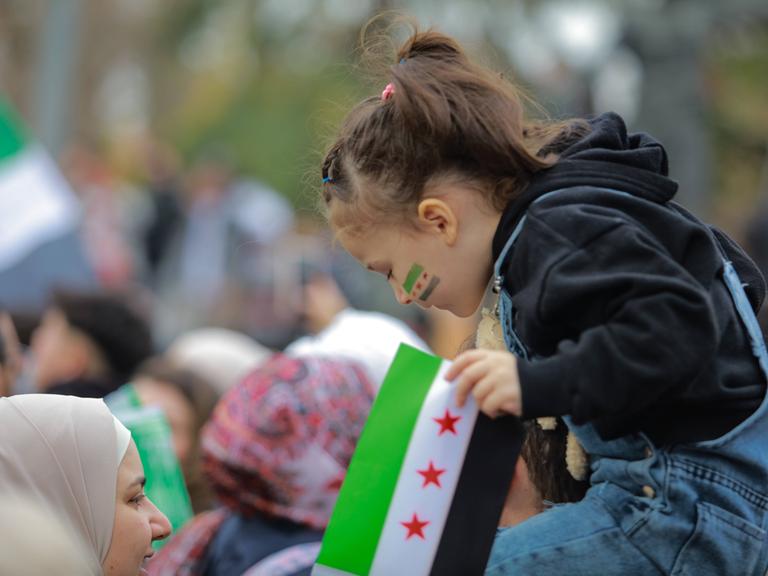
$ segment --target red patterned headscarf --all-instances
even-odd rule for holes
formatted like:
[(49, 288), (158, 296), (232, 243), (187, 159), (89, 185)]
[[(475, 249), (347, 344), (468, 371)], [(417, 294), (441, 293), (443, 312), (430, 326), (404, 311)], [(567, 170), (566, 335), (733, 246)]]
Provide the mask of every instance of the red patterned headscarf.
[[(219, 500), (228, 510), (247, 516), (259, 513), (288, 520), (321, 530), (327, 525), (345, 472), (366, 419), (374, 396), (374, 389), (362, 367), (354, 362), (315, 357), (298, 358), (277, 354), (229, 391), (219, 402), (202, 436), (203, 467)], [(208, 544), (227, 515), (218, 511), (195, 518), (159, 552), (148, 567), (151, 575), (195, 574), (195, 563), (204, 556)]]
[(227, 394), (217, 407), (203, 435), (204, 468), (220, 502), (246, 516), (259, 512), (321, 529), (327, 524), (342, 480), (370, 408), (374, 392), (362, 368), (355, 363), (319, 358), (295, 358), (278, 354)]

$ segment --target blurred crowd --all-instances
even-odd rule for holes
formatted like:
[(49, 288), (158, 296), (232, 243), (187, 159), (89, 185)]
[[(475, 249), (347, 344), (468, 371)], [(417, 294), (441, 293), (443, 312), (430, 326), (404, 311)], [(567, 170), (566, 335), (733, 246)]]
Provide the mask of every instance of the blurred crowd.
[[(0, 460), (0, 483), (13, 487), (24, 469), (23, 492), (34, 497), (22, 506), (15, 497), (6, 509), (40, 536), (71, 552), (60, 561), (72, 560), (72, 574), (135, 575), (140, 565), (151, 574), (241, 574), (255, 566), (253, 573), (308, 574), (353, 449), (377, 389), (401, 342), (451, 356), (472, 330), (472, 325), (415, 309), (393, 315), (388, 288), (355, 265), (332, 242), (315, 215), (298, 215), (285, 198), (262, 182), (239, 177), (223, 156), (212, 154), (185, 168), (172, 149), (152, 142), (144, 147), (136, 178), (118, 178), (104, 155), (84, 146), (71, 147), (61, 160), (62, 171), (81, 210), (80, 225), (63, 237), (39, 243), (0, 273), (0, 421), (2, 433), (18, 438)], [(107, 510), (82, 511), (66, 486), (114, 484), (113, 475), (119, 480), (113, 534), (121, 569), (109, 571), (113, 551), (104, 549), (102, 527), (89, 523)], [(121, 476), (142, 466), (145, 504), (135, 507), (147, 528), (137, 541), (117, 539)], [(91, 404), (84, 399), (103, 399), (116, 420), (118, 446), (124, 429), (130, 431), (130, 443), (121, 447), (115, 467), (88, 466), (94, 457), (103, 461), (99, 446), (88, 444), (93, 434), (106, 435), (97, 425), (104, 404)], [(5, 557), (0, 558), (0, 574), (43, 574), (49, 569), (42, 564)], [(71, 466), (53, 466), (51, 459), (75, 453)], [(39, 527), (40, 517), (55, 518), (44, 531)], [(144, 552), (126, 560), (132, 546)]]
[[(346, 468), (374, 396), (401, 342), (427, 350), (427, 344), (402, 321), (381, 313), (352, 309), (330, 276), (314, 276), (305, 286), (310, 304), (303, 313), (311, 330), (278, 351), (241, 332), (212, 326), (185, 331), (160, 350), (153, 345), (150, 321), (140, 302), (125, 292), (54, 290), (27, 348), (21, 345), (9, 313), (0, 317), (2, 337), (0, 418), (3, 434), (10, 433), (16, 440), (4, 448), (3, 463), (15, 460), (9, 453), (22, 445), (26, 450), (13, 469), (0, 468), (3, 487), (14, 486), (20, 469), (52, 467), (51, 457), (65, 459), (74, 450), (79, 458), (94, 437), (77, 429), (91, 419), (77, 412), (97, 409), (91, 404), (74, 403), (70, 409), (64, 399), (102, 398), (127, 429), (142, 461), (146, 487), (144, 551), (137, 559), (151, 574), (240, 574), (261, 563), (282, 563), (283, 553), (291, 557), (289, 574), (308, 573)], [(69, 527), (75, 514), (66, 503), (73, 480), (68, 465), (59, 469), (64, 477), (50, 486), (51, 474), (29, 475), (22, 489), (42, 497), (42, 514), (49, 514)], [(23, 560), (29, 572), (22, 572), (14, 558), (1, 558), (0, 573), (43, 574), (34, 562)], [(136, 574), (139, 566), (122, 559), (119, 565), (128, 570), (110, 572), (104, 565), (104, 550), (94, 550), (106, 575)], [(68, 528), (57, 535), (54, 523), (49, 534), (38, 533), (64, 547), (73, 537)], [(75, 551), (92, 546), (96, 527), (88, 525), (81, 542), (74, 533)], [(14, 512), (33, 523), (41, 503), (37, 501)], [(176, 534), (154, 559), (150, 543), (167, 539), (172, 528)], [(106, 479), (103, 470), (82, 484), (89, 488)], [(175, 485), (169, 462), (179, 471), (183, 481)], [(85, 463), (71, 463), (78, 474), (90, 471)], [(150, 427), (153, 414), (161, 417), (161, 428)], [(118, 469), (118, 499), (121, 469), (130, 458), (125, 455)], [(25, 390), (34, 394), (18, 394), (23, 377)], [(87, 489), (93, 508), (99, 503)], [(113, 548), (122, 544), (113, 534)]]
[[(74, 245), (83, 248), (79, 257), (92, 274), (87, 282), (70, 282), (67, 275), (51, 276), (44, 286), (34, 286), (21, 274), (14, 277), (18, 285), (0, 304), (0, 424), (24, 446), (25, 489), (43, 497), (19, 507), (17, 499), (2, 508), (62, 552), (61, 563), (72, 562), (71, 574), (135, 575), (134, 566), (152, 575), (308, 574), (370, 405), (401, 342), (451, 357), (473, 331), (473, 324), (409, 309), (398, 318), (386, 313), (387, 287), (357, 270), (313, 221), (296, 214), (282, 195), (260, 182), (238, 177), (223, 158), (210, 156), (183, 171), (173, 150), (154, 144), (146, 149), (143, 177), (129, 185), (114, 178), (103, 159), (87, 148), (71, 149), (63, 161), (65, 175), (82, 204), (83, 215)], [(98, 510), (74, 534), (69, 527), (84, 521), (81, 509), (62, 504), (61, 488), (77, 482), (110, 484), (117, 473), (119, 510), (120, 480), (137, 461), (143, 469), (146, 504), (133, 508), (148, 528), (135, 541), (114, 539), (121, 520), (116, 511), (111, 541), (118, 552), (99, 546)], [(512, 525), (541, 510), (544, 500), (563, 501), (581, 498), (585, 487), (546, 479), (520, 459), (502, 521)], [(58, 404), (54, 413), (45, 398), (103, 398), (116, 418), (118, 444), (124, 426), (132, 438), (112, 468), (86, 465), (98, 447), (89, 443), (104, 404)], [(762, 204), (743, 235), (749, 252), (764, 272), (768, 272), (768, 204)], [(84, 459), (82, 466), (59, 467), (60, 482), (34, 472), (50, 468), (52, 454), (70, 454)], [(48, 568), (25, 560), (26, 573), (11, 557), (0, 558), (0, 574), (42, 574)], [(552, 454), (565, 450), (564, 438), (531, 438)], [(108, 569), (113, 553), (128, 571)], [(87, 477), (73, 481), (72, 470)], [(42, 300), (23, 297), (42, 292)], [(30, 542), (19, 534), (20, 547)]]

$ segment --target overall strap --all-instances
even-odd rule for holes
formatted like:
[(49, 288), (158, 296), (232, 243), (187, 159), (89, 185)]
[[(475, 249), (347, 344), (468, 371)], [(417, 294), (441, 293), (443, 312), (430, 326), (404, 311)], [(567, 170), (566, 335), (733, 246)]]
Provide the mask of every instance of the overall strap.
[[(768, 350), (755, 313), (750, 303), (742, 282), (733, 264), (726, 245), (708, 225), (701, 223), (706, 227), (710, 237), (720, 254), (723, 265), (723, 280), (728, 290), (737, 312), (749, 337), (752, 351), (768, 381)], [(673, 203), (670, 207), (683, 216), (694, 221), (700, 221), (693, 214), (683, 207)]]
[(768, 381), (768, 351), (756, 317), (745, 291), (742, 283), (732, 263), (727, 257), (724, 249), (717, 238), (712, 235), (721, 253), (724, 267), (723, 272), (723, 280), (730, 294), (736, 309), (747, 332), (750, 340), (752, 352), (758, 362)]
[[(494, 265), (494, 277), (497, 279), (501, 277), (501, 268), (506, 259), (506, 257), (516, 241), (522, 229), (526, 219), (526, 215), (524, 214), (519, 221), (506, 243)], [(499, 286), (495, 288), (501, 287)]]

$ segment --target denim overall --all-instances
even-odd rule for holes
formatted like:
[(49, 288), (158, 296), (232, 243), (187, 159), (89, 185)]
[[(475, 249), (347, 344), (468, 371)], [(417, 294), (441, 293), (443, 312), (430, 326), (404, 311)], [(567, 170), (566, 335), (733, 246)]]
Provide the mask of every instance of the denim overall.
[[(499, 530), (486, 570), (486, 575), (593, 576), (673, 575), (678, 576), (765, 576), (768, 562), (768, 395), (754, 414), (719, 439), (658, 449), (642, 432), (608, 441), (602, 439), (591, 424), (576, 426), (566, 416), (565, 421), (591, 457), (590, 489), (579, 503), (556, 505), (516, 526)], [(757, 321), (735, 270), (718, 242), (713, 238), (724, 259), (723, 277), (750, 340), (754, 354), (768, 379), (768, 354)], [(526, 360), (530, 355), (515, 330), (515, 305), (502, 283), (501, 268), (524, 226), (524, 215), (495, 264), (495, 287), (499, 295), (498, 311), (508, 349)], [(557, 190), (539, 198), (562, 192)]]

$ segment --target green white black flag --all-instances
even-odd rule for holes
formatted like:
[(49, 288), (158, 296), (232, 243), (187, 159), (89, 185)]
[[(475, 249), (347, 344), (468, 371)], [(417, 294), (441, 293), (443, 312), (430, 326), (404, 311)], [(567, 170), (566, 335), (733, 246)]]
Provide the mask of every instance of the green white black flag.
[(353, 574), (357, 576), (407, 574), (411, 576), (438, 574), (445, 576), (483, 573), (523, 437), (519, 419), (508, 417), (492, 420), (479, 413), (472, 399), (462, 408), (456, 407), (454, 386), (442, 378), (450, 363), (439, 358), (403, 345), (395, 358), (374, 404), (352, 461), (324, 539), (312, 576)]

